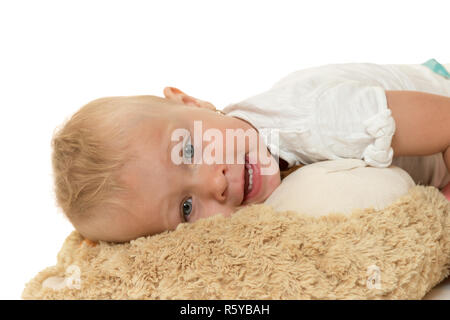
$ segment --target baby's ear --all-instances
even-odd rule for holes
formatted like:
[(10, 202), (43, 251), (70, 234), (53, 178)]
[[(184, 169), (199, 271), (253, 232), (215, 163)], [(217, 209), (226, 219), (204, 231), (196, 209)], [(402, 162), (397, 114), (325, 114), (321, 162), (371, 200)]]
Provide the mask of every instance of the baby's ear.
[(164, 95), (166, 98), (175, 102), (187, 105), (201, 107), (199, 108), (204, 108), (209, 109), (215, 111), (216, 109), (212, 103), (195, 98), (186, 94), (180, 90), (174, 87), (165, 87), (163, 91)]

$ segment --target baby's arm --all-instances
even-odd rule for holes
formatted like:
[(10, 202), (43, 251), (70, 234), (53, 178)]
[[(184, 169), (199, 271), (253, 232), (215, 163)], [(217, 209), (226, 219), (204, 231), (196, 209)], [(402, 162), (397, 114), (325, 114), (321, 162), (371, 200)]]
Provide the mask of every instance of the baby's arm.
[(392, 147), (394, 151), (394, 156), (413, 156), (428, 155), (442, 152), (448, 170), (450, 173), (450, 97), (441, 96), (422, 92), (412, 91), (386, 91), (387, 104), (391, 111), (396, 124), (396, 130), (392, 140)]

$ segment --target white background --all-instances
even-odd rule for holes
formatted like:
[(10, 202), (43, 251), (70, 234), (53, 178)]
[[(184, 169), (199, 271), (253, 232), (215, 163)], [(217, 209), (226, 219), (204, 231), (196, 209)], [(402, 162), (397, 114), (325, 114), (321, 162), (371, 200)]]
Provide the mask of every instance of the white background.
[(276, 81), (290, 72), (307, 67), (331, 63), (361, 62), (415, 64), (434, 58), (443, 63), (450, 63), (450, 30), (448, 1), (394, 1), (390, 0), (360, 1), (312, 1), (231, 1), (129, 1), (35, 1), (1, 0), (0, 5), (0, 87), (1, 173), (0, 244), (1, 251), (0, 274), (0, 299), (19, 299), (25, 284), (41, 270), (56, 263), (56, 256), (65, 238), (74, 229), (56, 207), (53, 195), (50, 154), (50, 142), (53, 130), (85, 103), (102, 96), (151, 94), (161, 96), (164, 86), (175, 86), (194, 96), (211, 102), (220, 108), (267, 89)]

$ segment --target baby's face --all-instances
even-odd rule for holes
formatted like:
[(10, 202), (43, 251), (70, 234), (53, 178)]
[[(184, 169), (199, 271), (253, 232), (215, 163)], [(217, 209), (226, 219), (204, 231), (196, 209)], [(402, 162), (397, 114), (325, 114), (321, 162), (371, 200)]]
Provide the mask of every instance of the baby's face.
[[(219, 114), (213, 111), (195, 106), (174, 103), (171, 107), (163, 108), (159, 116), (145, 119), (131, 132), (131, 141), (130, 150), (136, 158), (125, 166), (122, 176), (131, 192), (128, 202), (128, 214), (119, 217), (113, 222), (117, 225), (112, 228), (122, 241), (134, 239), (140, 236), (156, 234), (168, 230), (174, 230), (178, 224), (185, 222), (193, 222), (199, 219), (218, 214), (229, 216), (240, 207), (253, 203), (261, 203), (277, 188), (281, 181), (277, 162), (271, 155), (266, 146), (262, 145), (261, 152), (258, 156), (256, 167), (263, 170), (270, 166), (276, 170), (268, 170), (271, 174), (258, 174), (254, 167), (252, 178), (254, 191), (246, 196), (245, 169), (245, 158), (259, 147), (251, 144), (249, 139), (244, 139), (244, 145), (234, 144), (234, 150), (228, 150), (229, 161), (225, 159), (227, 142), (226, 129), (244, 129), (240, 132), (248, 130), (258, 136), (256, 130), (248, 123), (242, 120)], [(194, 121), (201, 121), (201, 133), (214, 132), (208, 129), (214, 129), (222, 135), (224, 162), (208, 164), (206, 153), (208, 147), (220, 145), (201, 139), (196, 140), (195, 131), (199, 133), (199, 126), (195, 127)], [(176, 164), (178, 160), (190, 158), (192, 163)], [(194, 156), (200, 155), (201, 163), (195, 163)], [(265, 158), (265, 165), (261, 163), (262, 154)], [(190, 141), (187, 140), (187, 133), (190, 133)], [(173, 133), (181, 131), (181, 136)], [(230, 158), (230, 151), (234, 154)], [(247, 171), (247, 182), (249, 176)]]

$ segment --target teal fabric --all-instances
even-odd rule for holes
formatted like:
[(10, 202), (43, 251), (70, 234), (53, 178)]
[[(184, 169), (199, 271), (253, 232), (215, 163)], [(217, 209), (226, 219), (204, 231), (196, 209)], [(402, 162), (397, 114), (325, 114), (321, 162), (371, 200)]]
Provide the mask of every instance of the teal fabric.
[(450, 73), (446, 70), (444, 66), (434, 59), (431, 59), (426, 62), (421, 65), (423, 65), (429, 68), (434, 72), (440, 75), (446, 77), (444, 78), (450, 79)]

